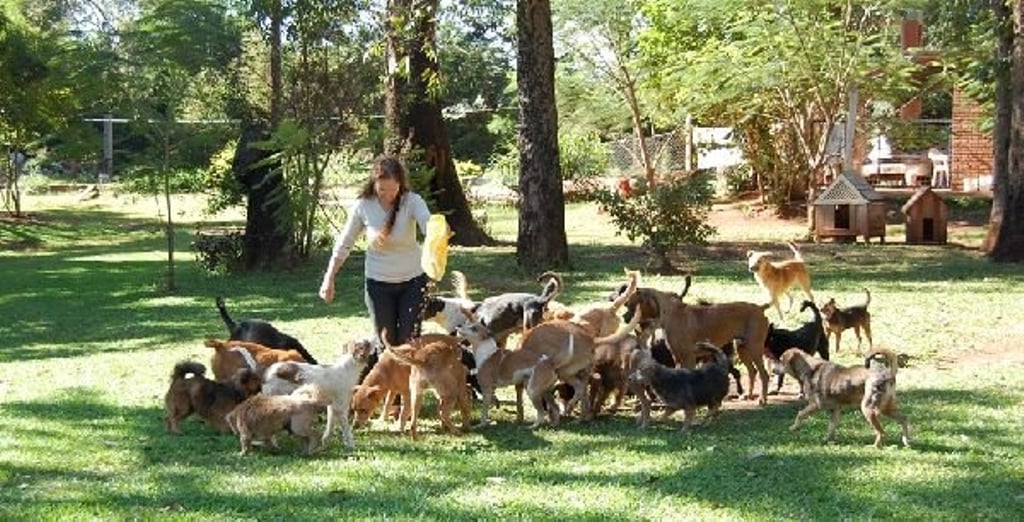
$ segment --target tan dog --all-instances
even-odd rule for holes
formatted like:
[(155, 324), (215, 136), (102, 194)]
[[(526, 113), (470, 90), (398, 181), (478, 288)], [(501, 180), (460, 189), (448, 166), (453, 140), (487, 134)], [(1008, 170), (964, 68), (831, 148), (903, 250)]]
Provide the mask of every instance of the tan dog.
[(793, 305), (793, 297), (791, 291), (792, 286), (799, 286), (804, 292), (809, 300), (814, 301), (811, 286), (810, 276), (801, 254), (793, 242), (787, 242), (794, 255), (793, 259), (773, 262), (771, 253), (758, 251), (747, 251), (748, 270), (752, 272), (757, 283), (768, 293), (771, 303), (778, 312), (780, 320), (784, 320), (783, 314), (779, 301), (781, 295), (785, 293), (789, 300), (789, 310)]
[(222, 433), (229, 432), (229, 426), (224, 419), (225, 414), (247, 398), (259, 392), (262, 382), (260, 374), (247, 368), (240, 369), (223, 382), (210, 380), (205, 375), (206, 368), (200, 363), (192, 361), (183, 361), (176, 364), (172, 373), (170, 385), (165, 395), (165, 428), (173, 434), (180, 434), (180, 422), (194, 412), (210, 425)]
[(524, 387), (538, 412), (534, 427), (544, 422), (544, 412), (552, 416), (552, 424), (557, 424), (557, 417), (552, 413), (553, 398), (549, 393), (558, 379), (571, 385), (574, 390), (573, 398), (566, 404), (566, 410), (571, 411), (577, 400), (583, 399), (584, 419), (592, 415), (588, 397), (584, 392), (584, 381), (589, 379), (592, 369), (595, 344), (619, 343), (626, 339), (642, 318), (637, 314), (632, 322), (610, 336), (595, 338), (579, 325), (566, 321), (551, 321), (543, 323), (525, 334), (519, 349), (511, 350), (500, 348), (487, 329), (478, 323), (460, 326), (456, 331), (470, 342), (477, 368), (477, 377), (482, 389), (483, 401), (481, 423), (485, 425), (496, 388), (512, 385), (516, 387), (517, 403), (517, 423), (523, 421), (522, 394)]
[[(605, 302), (591, 304), (574, 310), (566, 308), (558, 309), (553, 311), (551, 319), (557, 319), (569, 321), (582, 326), (592, 337), (599, 337), (611, 335), (616, 332), (621, 323), (617, 314), (619, 310), (635, 292), (639, 282), (639, 271), (625, 270), (628, 280), (623, 291), (613, 299), (611, 303)], [(548, 310), (552, 310), (550, 303)]]
[[(647, 288), (639, 288), (626, 303), (627, 320), (639, 313), (646, 319), (641, 324), (643, 331), (641, 336), (644, 340), (661, 327), (678, 366), (693, 369), (696, 364), (696, 345), (698, 341), (706, 341), (716, 346), (721, 346), (738, 338), (737, 355), (747, 369), (749, 382), (746, 398), (759, 397), (759, 403), (763, 405), (766, 401), (769, 376), (764, 366), (762, 355), (769, 327), (764, 311), (770, 306), (741, 302), (689, 305), (683, 302), (678, 294)], [(761, 395), (754, 395), (754, 383), (755, 375), (761, 377)]]
[[(411, 367), (399, 361), (391, 351), (385, 351), (364, 379), (360, 385), (356, 386), (352, 401), (352, 407), (354, 414), (356, 427), (360, 427), (366, 424), (383, 399), (383, 407), (381, 411), (380, 420), (385, 421), (387, 413), (397, 397), (401, 397), (401, 404), (410, 404), (409, 387)], [(400, 431), (404, 431), (406, 416), (400, 416)]]
[(458, 339), (452, 336), (439, 334), (425, 334), (403, 345), (393, 346), (387, 343), (386, 329), (380, 334), (387, 350), (403, 363), (411, 366), (409, 381), (409, 400), (403, 403), (400, 418), (404, 419), (408, 415), (410, 419), (410, 434), (413, 438), (417, 437), (418, 412), (423, 389), (428, 385), (434, 389), (438, 397), (438, 413), (443, 426), (450, 432), (456, 434), (461, 433), (451, 420), (451, 411), (453, 407), (458, 407), (461, 413), (464, 430), (470, 429), (470, 400), (466, 384), (467, 370), (461, 361), (462, 351)]
[[(257, 371), (261, 371), (276, 362), (294, 361), (299, 362), (306, 362), (298, 351), (274, 349), (255, 343), (231, 340), (225, 341), (214, 339), (206, 339), (204, 345), (215, 350), (211, 363), (216, 380), (223, 380), (229, 377), (240, 368), (247, 368)], [(253, 360), (259, 366), (252, 368)]]
[[(874, 446), (881, 448), (884, 437), (884, 431), (880, 421), (882, 415), (890, 417), (900, 423), (902, 430), (902, 444), (909, 447), (909, 424), (907, 418), (899, 411), (896, 401), (895, 381), (898, 363), (897, 357), (893, 352), (883, 349), (874, 349), (866, 356), (864, 367), (849, 368), (830, 362), (812, 358), (801, 350), (794, 348), (783, 353), (781, 361), (787, 371), (801, 382), (810, 403), (798, 413), (790, 430), (798, 429), (806, 417), (821, 409), (829, 409), (831, 413), (827, 436), (827, 442), (834, 439), (842, 409), (859, 405), (862, 413), (873, 428), (875, 435)], [(875, 356), (885, 358), (887, 369), (871, 368)]]
[(319, 412), (327, 404), (316, 398), (315, 391), (308, 388), (300, 388), (288, 395), (256, 395), (241, 403), (225, 416), (225, 420), (239, 436), (242, 456), (248, 454), (254, 440), (262, 441), (268, 449), (275, 451), (279, 450), (275, 437), (278, 432), (286, 430), (303, 440), (303, 453), (308, 455), (316, 451), (319, 434), (315, 427)]

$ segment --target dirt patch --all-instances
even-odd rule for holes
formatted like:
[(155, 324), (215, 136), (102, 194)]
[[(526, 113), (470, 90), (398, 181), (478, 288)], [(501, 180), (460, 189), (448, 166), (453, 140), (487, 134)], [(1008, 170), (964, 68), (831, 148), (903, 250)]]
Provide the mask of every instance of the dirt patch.
[(1010, 349), (1006, 344), (990, 344), (982, 346), (974, 347), (968, 350), (952, 354), (942, 354), (935, 357), (933, 364), (937, 370), (951, 370), (955, 368), (990, 366), (999, 365), (1024, 365), (1024, 351), (1017, 349)]

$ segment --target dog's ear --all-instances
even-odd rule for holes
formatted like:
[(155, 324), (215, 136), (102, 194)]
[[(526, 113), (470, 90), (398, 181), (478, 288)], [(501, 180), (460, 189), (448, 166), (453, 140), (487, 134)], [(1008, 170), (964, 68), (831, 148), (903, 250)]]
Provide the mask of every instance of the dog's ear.
[(291, 382), (297, 382), (297, 379), (299, 371), (299, 365), (289, 362), (277, 364), (276, 372), (274, 372), (277, 377)]
[(749, 249), (746, 253), (747, 260), (748, 259), (749, 259), (756, 254), (756, 251), (750, 250)]

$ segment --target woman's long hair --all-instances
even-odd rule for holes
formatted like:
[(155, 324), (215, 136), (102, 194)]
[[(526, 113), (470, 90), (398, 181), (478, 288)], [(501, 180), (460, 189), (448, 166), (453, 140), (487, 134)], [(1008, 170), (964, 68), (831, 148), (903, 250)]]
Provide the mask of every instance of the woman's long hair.
[(399, 190), (393, 205), (390, 211), (384, 228), (381, 234), (381, 238), (387, 238), (392, 230), (396, 221), (398, 209), (400, 208), (404, 194), (409, 191), (408, 177), (404, 166), (399, 159), (392, 156), (382, 155), (374, 161), (370, 177), (362, 188), (359, 197), (364, 200), (376, 196), (375, 182), (380, 179), (390, 179), (399, 183)]

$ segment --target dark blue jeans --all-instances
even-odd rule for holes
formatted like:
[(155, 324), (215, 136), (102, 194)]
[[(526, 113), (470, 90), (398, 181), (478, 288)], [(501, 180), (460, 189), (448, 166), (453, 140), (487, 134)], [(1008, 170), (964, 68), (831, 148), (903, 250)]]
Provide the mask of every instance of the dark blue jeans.
[(412, 279), (398, 283), (390, 283), (367, 279), (365, 287), (365, 302), (375, 329), (375, 336), (379, 339), (382, 329), (387, 329), (388, 344), (395, 345), (402, 344), (420, 335), (421, 319), (425, 293), (428, 279), (424, 273)]

